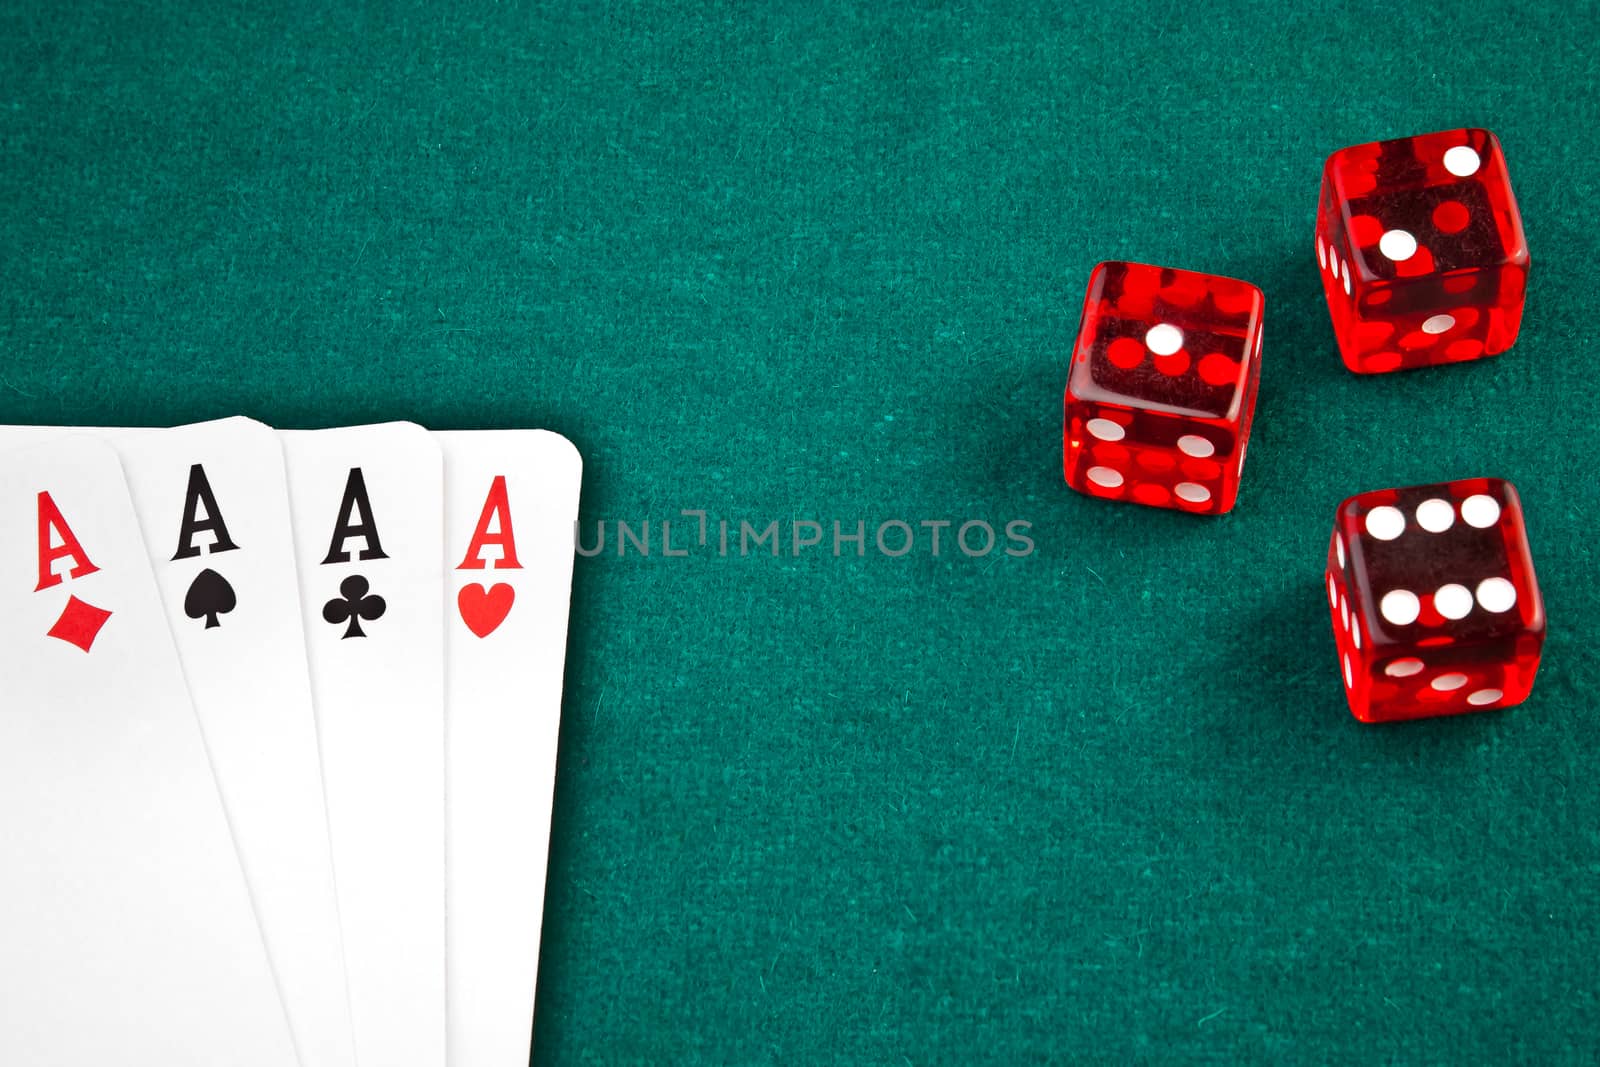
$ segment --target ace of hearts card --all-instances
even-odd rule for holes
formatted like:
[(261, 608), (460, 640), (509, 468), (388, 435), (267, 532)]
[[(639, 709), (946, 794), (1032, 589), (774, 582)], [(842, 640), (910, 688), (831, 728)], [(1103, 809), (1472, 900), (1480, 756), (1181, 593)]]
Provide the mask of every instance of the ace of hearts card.
[(563, 437), (544, 431), (448, 431), (434, 435), (444, 455), (447, 596), (446, 662), (449, 1051), (450, 1067), (501, 1067), (528, 1062), (541, 930), (581, 469), (579, 454)]

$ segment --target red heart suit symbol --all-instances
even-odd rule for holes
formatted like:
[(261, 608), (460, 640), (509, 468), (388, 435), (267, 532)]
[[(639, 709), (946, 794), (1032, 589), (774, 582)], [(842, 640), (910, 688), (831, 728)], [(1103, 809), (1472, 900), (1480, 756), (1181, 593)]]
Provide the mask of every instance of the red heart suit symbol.
[(470, 630), (480, 638), (486, 637), (501, 625), (511, 610), (515, 597), (515, 591), (511, 585), (503, 583), (497, 584), (486, 590), (482, 584), (473, 583), (462, 588), (458, 595), (458, 606), (462, 619)]

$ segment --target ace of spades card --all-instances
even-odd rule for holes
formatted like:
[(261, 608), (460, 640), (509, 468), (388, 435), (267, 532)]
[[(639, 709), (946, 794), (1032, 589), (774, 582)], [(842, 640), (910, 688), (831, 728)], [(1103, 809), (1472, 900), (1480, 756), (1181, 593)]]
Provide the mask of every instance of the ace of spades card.
[(579, 455), (566, 439), (543, 430), (436, 433), (445, 463), (447, 709), (448, 1005), (449, 1062), (454, 1067), (501, 1067), (528, 1062), (538, 963), (581, 467)]
[(407, 422), (280, 434), (288, 467), (295, 545), (323, 767), (358, 1061), (388, 1067), (436, 1067), (445, 1061), (444, 753), (442, 469), (439, 449), (425, 429)]
[(0, 951), (0, 1062), (46, 1067), (80, 1067), (88, 1063), (211, 1064), (292, 1067), (298, 1060), (200, 730), (117, 454), (106, 443), (85, 437), (63, 436), (0, 455), (0, 543), (11, 549), (0, 560), (0, 829), (5, 859), (0, 865)]
[(354, 1067), (355, 1061), (320, 757), (305, 650), (282, 448), (273, 429), (248, 419), (235, 418), (165, 430), (127, 429), (68, 430), (36, 427), (0, 427), (0, 442), (55, 439), (79, 431), (104, 439), (118, 450), (203, 733), (303, 1067)]

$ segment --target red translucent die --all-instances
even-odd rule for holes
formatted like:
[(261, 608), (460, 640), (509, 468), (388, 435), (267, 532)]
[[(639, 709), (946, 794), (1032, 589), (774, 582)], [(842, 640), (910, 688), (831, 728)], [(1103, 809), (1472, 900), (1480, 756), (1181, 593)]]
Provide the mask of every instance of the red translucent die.
[(1215, 515), (1228, 511), (1235, 502), (1258, 387), (1264, 301), (1261, 291), (1249, 283), (1208, 274), (1122, 262), (1099, 263), (1091, 275), (1064, 399), (1064, 474), (1069, 486), (1087, 495)]
[(1340, 355), (1350, 371), (1376, 373), (1473, 359), (1503, 352), (1516, 341), (1522, 316), (1529, 254), (1500, 144), (1492, 133), (1479, 129), (1463, 129), (1349, 147), (1332, 154), (1324, 166), (1315, 245)]
[(1340, 504), (1328, 555), (1326, 586), (1342, 676), (1352, 714), (1368, 723), (1510, 707), (1527, 699), (1537, 671), (1546, 624), (1517, 493), (1509, 483), (1496, 479), (1468, 479), (1433, 485), (1368, 492)]

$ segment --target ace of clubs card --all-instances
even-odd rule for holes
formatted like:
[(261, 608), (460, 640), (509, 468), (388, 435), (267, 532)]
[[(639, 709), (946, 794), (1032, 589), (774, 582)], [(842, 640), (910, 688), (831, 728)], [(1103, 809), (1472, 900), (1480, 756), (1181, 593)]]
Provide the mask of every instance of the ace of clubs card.
[(291, 508), (344, 941), (358, 1061), (383, 1067), (437, 1067), (445, 1061), (444, 654), (442, 466), (439, 449), (425, 429), (407, 422), (280, 434), (289, 472)]
[(528, 1062), (538, 964), (581, 469), (579, 454), (563, 437), (541, 430), (436, 433), (444, 458), (447, 596), (447, 804), (449, 1011), (450, 1067), (505, 1067)]
[(105, 443), (85, 437), (62, 437), (0, 456), (0, 544), (11, 548), (0, 563), (0, 831), (7, 861), (0, 865), (0, 944), (7, 963), (0, 971), (0, 1059), (33, 1067), (80, 1067), (88, 1063), (211, 1064), (292, 1067), (298, 1059), (117, 453)]

